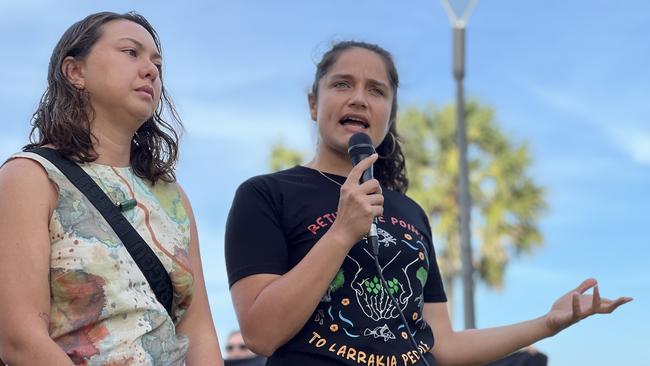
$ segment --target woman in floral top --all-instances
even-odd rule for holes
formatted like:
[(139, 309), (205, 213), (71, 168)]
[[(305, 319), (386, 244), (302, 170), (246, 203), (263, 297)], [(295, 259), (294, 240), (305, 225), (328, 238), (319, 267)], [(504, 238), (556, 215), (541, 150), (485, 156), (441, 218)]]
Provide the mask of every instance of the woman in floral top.
[[(53, 51), (48, 72), (48, 87), (33, 118), (32, 143), (24, 148), (49, 147), (76, 161), (113, 202), (122, 203), (123, 214), (154, 252), (170, 276), (174, 292), (171, 316), (158, 301), (148, 282), (116, 234), (85, 196), (46, 159), (26, 151), (13, 155), (0, 170), (0, 294), (0, 357), (11, 365), (210, 365), (222, 363), (216, 334), (210, 312), (202, 272), (195, 224), (188, 198), (176, 182), (174, 168), (177, 159), (179, 119), (162, 83), (162, 55), (157, 34), (145, 18), (135, 13), (120, 14), (105, 12), (91, 15), (71, 26), (64, 34)], [(172, 123), (161, 117), (166, 107)]]

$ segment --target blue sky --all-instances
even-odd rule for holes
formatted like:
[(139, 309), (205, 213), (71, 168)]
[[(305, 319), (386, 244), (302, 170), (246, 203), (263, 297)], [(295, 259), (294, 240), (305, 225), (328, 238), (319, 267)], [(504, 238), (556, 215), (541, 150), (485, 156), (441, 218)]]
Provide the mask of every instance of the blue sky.
[[(590, 276), (598, 277), (604, 296), (628, 295), (636, 298), (612, 316), (592, 318), (536, 345), (550, 357), (550, 365), (649, 365), (650, 357), (647, 352), (650, 302), (650, 214), (650, 119), (650, 3), (640, 0), (617, 2), (600, 0), (542, 1), (493, 0), (478, 2), (467, 29), (467, 95), (495, 107), (500, 125), (514, 141), (528, 141), (534, 160), (531, 175), (546, 188), (549, 208), (541, 223), (546, 245), (529, 257), (518, 259), (509, 267), (503, 292), (491, 292), (480, 286), (477, 291), (477, 322), (480, 327), (500, 325), (543, 315), (557, 297)], [(236, 324), (229, 295), (223, 259), (223, 235), (225, 219), (236, 186), (248, 177), (266, 172), (270, 145), (278, 141), (307, 152), (313, 149), (315, 134), (305, 99), (318, 58), (333, 41), (352, 38), (375, 42), (393, 52), (401, 76), (400, 106), (440, 105), (453, 101), (454, 92), (451, 74), (451, 34), (445, 12), (438, 1), (294, 1), (162, 2), (9, 0), (0, 2), (0, 40), (3, 50), (0, 62), (0, 155), (3, 159), (26, 143), (30, 119), (45, 85), (47, 64), (56, 41), (69, 25), (92, 12), (138, 10), (151, 21), (162, 37), (167, 86), (174, 97), (186, 127), (178, 170), (179, 179), (192, 200), (199, 228), (205, 275), (215, 320), (221, 340)]]

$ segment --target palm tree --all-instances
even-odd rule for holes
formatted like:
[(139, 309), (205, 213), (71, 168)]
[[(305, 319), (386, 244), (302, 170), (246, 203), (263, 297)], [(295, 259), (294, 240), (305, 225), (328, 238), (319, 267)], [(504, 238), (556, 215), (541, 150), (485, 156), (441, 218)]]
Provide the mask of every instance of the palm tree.
[[(512, 255), (530, 254), (534, 248), (542, 244), (542, 236), (538, 228), (538, 219), (546, 206), (543, 191), (532, 179), (527, 171), (531, 163), (527, 145), (512, 143), (497, 126), (492, 108), (471, 100), (467, 105), (468, 153), (470, 176), (470, 193), (472, 197), (473, 237), (480, 243), (474, 256), (478, 278), (490, 288), (499, 289), (503, 288), (505, 270)], [(402, 138), (407, 162), (407, 171), (411, 183), (408, 194), (422, 206), (431, 219), (431, 225), (437, 247), (438, 259), (449, 300), (453, 300), (453, 287), (455, 280), (461, 276), (461, 255), (458, 222), (457, 183), (458, 170), (455, 137), (455, 108), (450, 104), (438, 111), (433, 107), (423, 110), (410, 108), (400, 115), (397, 128)]]

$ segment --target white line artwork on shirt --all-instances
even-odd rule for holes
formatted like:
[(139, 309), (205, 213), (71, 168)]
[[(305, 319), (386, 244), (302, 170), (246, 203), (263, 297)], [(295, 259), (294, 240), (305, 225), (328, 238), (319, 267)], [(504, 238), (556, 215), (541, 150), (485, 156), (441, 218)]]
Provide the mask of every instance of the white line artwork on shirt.
[(391, 332), (387, 324), (385, 324), (382, 326), (377, 327), (372, 330), (368, 328), (364, 330), (364, 336), (368, 336), (372, 335), (374, 338), (378, 338), (382, 337), (385, 342), (392, 339), (396, 339), (395, 335)]
[[(395, 298), (399, 307), (404, 310), (413, 294), (413, 290), (410, 279), (407, 272), (411, 265), (419, 261), (419, 257), (409, 263), (401, 271), (404, 273), (402, 281), (394, 277), (386, 280), (388, 286), (387, 290), (382, 286), (379, 279), (376, 275), (359, 278), (363, 269), (357, 260), (347, 255), (347, 257), (357, 265), (357, 270), (351, 282), (352, 289), (354, 290), (356, 299), (359, 306), (365, 315), (369, 318), (375, 321), (397, 318), (399, 314), (397, 307), (392, 302), (388, 294), (389, 291)], [(400, 250), (387, 264), (383, 266), (382, 271), (396, 259), (401, 254)]]

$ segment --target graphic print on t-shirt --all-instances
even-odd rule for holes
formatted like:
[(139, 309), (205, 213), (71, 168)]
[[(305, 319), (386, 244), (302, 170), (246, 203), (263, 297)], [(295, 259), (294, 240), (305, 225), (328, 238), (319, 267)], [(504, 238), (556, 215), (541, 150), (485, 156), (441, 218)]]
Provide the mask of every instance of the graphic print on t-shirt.
[[(326, 349), (346, 359), (352, 349), (358, 358), (360, 353), (365, 358), (372, 356), (352, 348), (351, 344), (359, 344), (361, 339), (367, 338), (369, 343), (378, 341), (384, 343), (398, 342), (405, 344), (408, 340), (407, 330), (400, 317), (400, 309), (409, 321), (413, 336), (427, 327), (421, 315), (424, 303), (423, 290), (428, 276), (429, 262), (429, 248), (424, 237), (416, 227), (402, 219), (390, 216), (377, 217), (380, 266), (388, 288), (383, 287), (371, 254), (370, 245), (363, 240), (356, 245), (350, 252), (329, 286), (313, 316), (312, 322), (314, 329), (309, 344), (313, 347)], [(392, 364), (391, 360), (402, 361), (409, 358), (404, 355), (385, 355), (387, 364)], [(420, 351), (426, 351), (432, 346), (422, 343)], [(391, 302), (389, 293), (394, 296), (396, 303)], [(316, 234), (312, 227), (310, 232)], [(341, 346), (346, 349), (343, 353)]]
[[(402, 193), (382, 187), (384, 198), (384, 214), (378, 218), (379, 263), (387, 283), (385, 289), (381, 286), (370, 245), (363, 240), (353, 246), (334, 273), (329, 284), (323, 288), (319, 303), (298, 333), (273, 353), (268, 362), (271, 366), (300, 366), (363, 365), (367, 366), (410, 365), (422, 364), (422, 357), (426, 357), (432, 365), (435, 360), (429, 351), (434, 345), (434, 337), (422, 314), (424, 303), (446, 301), (439, 270), (436, 263), (428, 217), (417, 203)], [(229, 216), (226, 229), (226, 260), (230, 286), (246, 276), (258, 274), (284, 275), (301, 263), (339, 218), (336, 213), (340, 196), (340, 187), (325, 179), (317, 170), (298, 166), (283, 171), (251, 178), (238, 188)], [(399, 315), (399, 310), (403, 311), (409, 328), (414, 334), (415, 346), (409, 342), (407, 328)], [(342, 184), (346, 177), (331, 175), (332, 179)], [(390, 293), (398, 300), (396, 305), (388, 298)], [(251, 230), (251, 223), (255, 223), (255, 230)]]

